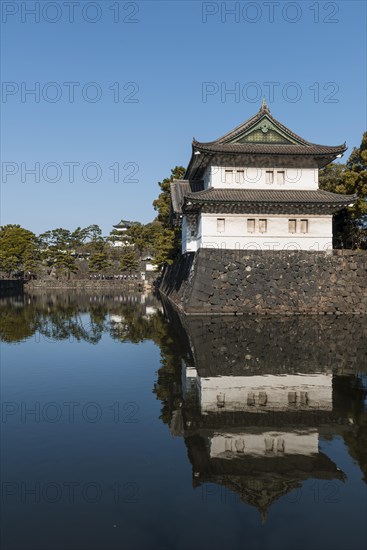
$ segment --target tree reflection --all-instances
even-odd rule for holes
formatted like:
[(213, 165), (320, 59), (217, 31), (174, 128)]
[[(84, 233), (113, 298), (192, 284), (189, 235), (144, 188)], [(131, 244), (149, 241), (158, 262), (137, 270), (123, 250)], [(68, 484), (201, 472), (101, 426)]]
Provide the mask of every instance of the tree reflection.
[(23, 297), (16, 298), (12, 297), (0, 299), (0, 341), (11, 343), (19, 342), (31, 337), (38, 329), (40, 319), (38, 313), (34, 308), (24, 307)]
[(16, 298), (5, 298), (0, 301), (0, 339), (5, 342), (19, 342), (33, 336), (37, 333), (47, 341), (82, 341), (92, 344), (97, 344), (105, 332), (115, 340), (138, 343), (148, 339), (155, 341), (159, 344), (161, 338), (165, 332), (165, 318), (159, 310), (159, 304), (155, 298), (142, 295), (95, 295), (60, 292), (49, 292), (44, 294), (29, 294)]
[(343, 436), (344, 440), (348, 448), (350, 456), (358, 463), (364, 475), (363, 479), (367, 484), (367, 410), (366, 406), (367, 390), (367, 378), (365, 374), (357, 377), (338, 377), (335, 381), (335, 385), (338, 389), (339, 397), (339, 406), (349, 420), (354, 429), (344, 431)]

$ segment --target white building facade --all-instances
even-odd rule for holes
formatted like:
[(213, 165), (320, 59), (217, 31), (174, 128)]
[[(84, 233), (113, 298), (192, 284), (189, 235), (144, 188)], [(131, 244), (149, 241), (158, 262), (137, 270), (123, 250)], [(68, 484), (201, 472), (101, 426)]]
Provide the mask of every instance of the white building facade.
[(326, 251), (332, 248), (333, 234), (333, 214), (356, 201), (354, 196), (335, 194), (319, 189), (318, 174), (320, 169), (344, 153), (346, 146), (325, 146), (309, 143), (278, 122), (271, 114), (264, 101), (259, 113), (246, 122), (216, 141), (205, 143), (194, 141), (192, 155), (184, 180), (174, 181), (171, 186), (173, 222), (182, 225), (182, 253), (195, 252), (200, 248), (209, 248), (237, 250), (297, 250)]

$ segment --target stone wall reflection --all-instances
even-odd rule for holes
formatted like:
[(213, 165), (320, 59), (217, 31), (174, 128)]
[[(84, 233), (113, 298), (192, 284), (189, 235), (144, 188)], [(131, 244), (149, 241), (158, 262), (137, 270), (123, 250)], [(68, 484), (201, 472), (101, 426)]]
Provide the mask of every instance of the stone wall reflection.
[[(270, 505), (280, 497), (301, 486), (304, 481), (311, 478), (341, 482), (346, 474), (324, 453), (320, 452), (320, 440), (343, 436), (350, 452), (366, 476), (367, 443), (362, 435), (366, 420), (364, 375), (366, 371), (366, 326), (361, 317), (320, 318), (308, 317), (213, 317), (181, 316), (165, 302), (166, 315), (184, 349), (179, 368), (180, 376), (172, 374), (170, 402), (164, 403), (166, 418), (172, 434), (184, 437), (192, 467), (193, 487), (203, 487), (208, 483), (213, 483), (232, 491), (244, 501), (256, 506), (264, 518)], [(160, 371), (157, 386), (166, 381)]]

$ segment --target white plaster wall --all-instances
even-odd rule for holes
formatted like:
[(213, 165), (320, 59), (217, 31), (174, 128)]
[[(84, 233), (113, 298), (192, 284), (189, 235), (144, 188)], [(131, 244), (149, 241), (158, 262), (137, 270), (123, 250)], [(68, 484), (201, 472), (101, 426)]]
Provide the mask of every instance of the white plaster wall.
[[(195, 252), (198, 248), (201, 238), (201, 220), (199, 221), (197, 229), (191, 225), (187, 221), (187, 217), (183, 215), (182, 222), (182, 245), (181, 247), (182, 253), (189, 252)], [(191, 230), (195, 230), (195, 236), (191, 236)]]
[(261, 433), (220, 433), (213, 436), (210, 441), (210, 458), (236, 458), (242, 455), (246, 455), (265, 456), (269, 454), (279, 455), (288, 454), (300, 454), (306, 456), (318, 453), (319, 447), (319, 438), (317, 430), (309, 430), (300, 431), (265, 431)]
[(158, 270), (158, 269), (157, 265), (150, 263), (146, 263), (146, 271), (149, 272), (154, 272)]
[[(275, 410), (332, 410), (332, 374), (316, 374), (314, 375), (284, 375), (278, 376), (274, 375), (260, 376), (233, 376), (202, 378), (197, 378), (197, 383), (200, 397), (201, 409), (203, 413), (227, 411), (240, 411), (257, 412), (268, 409)], [(289, 403), (289, 392), (296, 392), (296, 403)], [(260, 404), (261, 399), (260, 392), (266, 392), (266, 404)], [(307, 402), (302, 402), (301, 392), (307, 392)], [(248, 397), (254, 397), (254, 404), (248, 404)], [(218, 399), (221, 405), (218, 408)]]
[[(215, 166), (209, 166), (206, 170), (203, 177), (204, 181), (204, 187), (225, 188), (229, 188), (238, 189), (242, 188), (253, 189), (265, 189), (269, 190), (273, 189), (300, 190), (318, 190), (318, 168), (287, 168), (274, 166), (274, 167), (261, 168), (225, 166), (221, 167)], [(274, 170), (274, 184), (266, 183), (266, 171)], [(277, 184), (277, 171), (285, 171), (285, 184)], [(227, 183), (226, 180), (225, 170), (235, 170), (232, 179), (232, 183)], [(244, 170), (244, 182), (235, 181), (240, 177), (235, 172), (239, 170)]]
[[(287, 216), (240, 214), (223, 215), (217, 214), (201, 214), (201, 235), (198, 239), (198, 247), (209, 248), (241, 250), (251, 249), (266, 250), (283, 250), (292, 249), (321, 251), (332, 248), (332, 216), (291, 215)], [(297, 219), (297, 233), (289, 233), (288, 219)], [(267, 219), (267, 233), (259, 233), (259, 219)], [(308, 219), (308, 233), (300, 233), (300, 219)], [(247, 219), (255, 219), (255, 232), (251, 233), (247, 232)], [(225, 218), (225, 230), (219, 233), (217, 229), (217, 218)]]

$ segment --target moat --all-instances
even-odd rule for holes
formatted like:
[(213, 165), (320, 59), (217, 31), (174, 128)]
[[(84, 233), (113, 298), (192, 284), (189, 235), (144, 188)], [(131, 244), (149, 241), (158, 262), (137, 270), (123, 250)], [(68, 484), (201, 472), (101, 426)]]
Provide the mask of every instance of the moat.
[(307, 549), (360, 550), (366, 547), (367, 415), (367, 324), (363, 315), (307, 317), (300, 316), (181, 317), (155, 295), (123, 294), (116, 290), (95, 292), (42, 290), (0, 299), (1, 374), (1, 403), (2, 543), (4, 550), (185, 549)]

